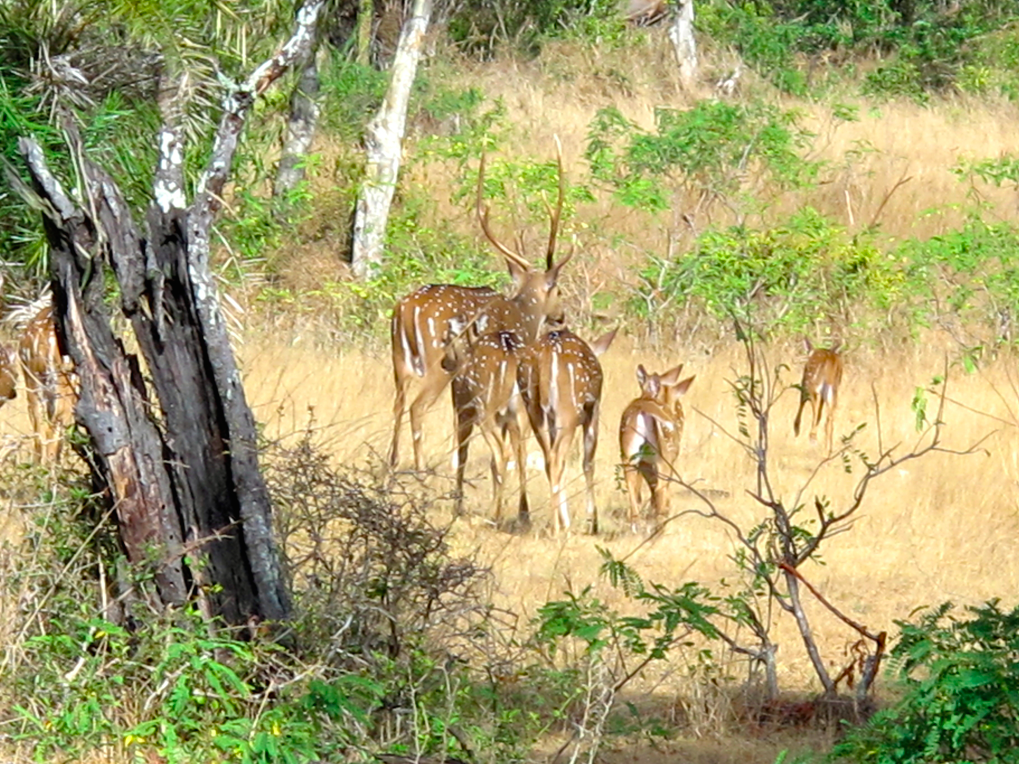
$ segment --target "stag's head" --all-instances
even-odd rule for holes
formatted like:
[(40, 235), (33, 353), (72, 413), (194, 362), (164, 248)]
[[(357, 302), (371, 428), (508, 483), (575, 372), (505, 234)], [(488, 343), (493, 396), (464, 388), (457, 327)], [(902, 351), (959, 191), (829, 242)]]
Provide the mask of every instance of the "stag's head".
[(485, 169), (485, 154), (482, 155), (478, 178), (476, 208), (480, 224), (486, 237), (504, 257), (514, 284), (513, 299), (520, 303), (535, 320), (535, 333), (544, 318), (562, 319), (562, 311), (559, 299), (559, 277), (562, 269), (572, 257), (572, 251), (556, 263), (555, 256), (565, 192), (565, 188), (561, 144), (556, 136), (558, 176), (558, 198), (554, 210), (546, 203), (550, 219), (550, 230), (546, 252), (544, 270), (535, 269), (525, 256), (520, 245), (514, 250), (502, 243), (492, 232), (489, 222), (489, 208), (483, 204), (483, 188)]

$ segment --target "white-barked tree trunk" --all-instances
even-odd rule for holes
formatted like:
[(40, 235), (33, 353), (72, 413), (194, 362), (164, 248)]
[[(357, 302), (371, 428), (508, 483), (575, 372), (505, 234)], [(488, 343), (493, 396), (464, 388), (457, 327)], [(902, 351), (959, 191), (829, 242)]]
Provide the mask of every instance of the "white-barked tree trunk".
[(694, 0), (678, 0), (676, 13), (672, 24), (669, 29), (669, 36), (673, 44), (677, 59), (681, 81), (684, 87), (689, 87), (694, 83), (698, 66), (696, 46), (694, 35)]
[(355, 213), (352, 250), (352, 265), (355, 276), (362, 280), (381, 262), (388, 216), (399, 172), (409, 99), (432, 9), (432, 0), (415, 0), (411, 16), (404, 24), (392, 66), (390, 84), (380, 110), (368, 124), (365, 137), (367, 159), (365, 178), (358, 196)]

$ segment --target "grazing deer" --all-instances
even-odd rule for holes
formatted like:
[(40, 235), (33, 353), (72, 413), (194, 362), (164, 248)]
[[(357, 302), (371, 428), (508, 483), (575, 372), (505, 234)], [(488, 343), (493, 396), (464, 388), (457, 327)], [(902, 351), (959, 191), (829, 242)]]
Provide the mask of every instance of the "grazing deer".
[(546, 334), (526, 349), (518, 366), (517, 379), (521, 397), (533, 431), (542, 449), (554, 507), (554, 532), (571, 527), (563, 476), (566, 460), (576, 428), (582, 428), (584, 441), (583, 464), (587, 493), (587, 509), (590, 533), (598, 533), (597, 513), (594, 498), (594, 458), (597, 445), (599, 409), (604, 375), (597, 357), (607, 351), (617, 331), (609, 332), (590, 345), (567, 329), (556, 329)]
[(662, 374), (649, 374), (642, 365), (638, 365), (636, 373), (642, 394), (630, 403), (622, 414), (620, 425), (620, 446), (630, 508), (629, 517), (632, 530), (636, 530), (641, 506), (641, 479), (647, 482), (651, 492), (652, 513), (656, 524), (668, 515), (668, 482), (678, 456), (685, 421), (683, 409), (679, 398), (687, 392), (695, 377), (678, 380), (683, 367), (681, 364)]
[(0, 406), (16, 397), (17, 375), (17, 366), (18, 362), (16, 352), (10, 347), (6, 345), (0, 345)]
[(38, 311), (25, 327), (19, 345), (18, 353), (24, 382), (30, 420), (34, 433), (36, 458), (43, 462), (50, 463), (57, 459), (61, 450), (63, 431), (70, 423), (76, 394), (71, 380), (72, 373), (59, 348), (53, 318), (51, 305), (47, 304)]
[(526, 490), (526, 454), (523, 443), (524, 413), (517, 386), (517, 366), (525, 345), (517, 335), (508, 331), (491, 332), (475, 339), (463, 327), (454, 323), (452, 330), (457, 336), (447, 343), (446, 370), (457, 369), (451, 385), (456, 418), (457, 458), (456, 493), (456, 515), (462, 514), (464, 477), (469, 447), (469, 439), (476, 424), (492, 452), (493, 504), (495, 523), (501, 524), (504, 501), (504, 487), (510, 460), (515, 462), (519, 480), (518, 527), (525, 530), (529, 525), (529, 511)]
[(794, 423), (794, 433), (797, 437), (800, 432), (801, 419), (805, 404), (810, 401), (813, 414), (810, 435), (811, 442), (817, 442), (817, 429), (827, 404), (828, 409), (825, 425), (827, 448), (831, 453), (833, 436), (833, 418), (838, 399), (838, 390), (843, 376), (843, 361), (838, 351), (840, 342), (831, 349), (815, 348), (809, 339), (804, 339), (805, 347), (808, 354), (800, 387), (801, 394), (799, 407)]
[(565, 190), (561, 150), (557, 142), (559, 194), (556, 210), (549, 210), (551, 219), (545, 271), (534, 269), (524, 256), (499, 242), (490, 229), (487, 208), (483, 209), (482, 198), (485, 160), (482, 156), (478, 179), (476, 210), (483, 233), (504, 257), (514, 284), (513, 295), (506, 297), (488, 288), (476, 288), (447, 285), (431, 285), (420, 288), (399, 301), (394, 309), (391, 327), (392, 352), (395, 386), (393, 439), (389, 455), (390, 468), (395, 468), (399, 461), (399, 438), (410, 386), (416, 380), (420, 387), (409, 407), (416, 470), (423, 470), (421, 417), (452, 379), (453, 373), (442, 365), (452, 322), (461, 321), (476, 336), (495, 331), (511, 331), (527, 344), (537, 338), (546, 317), (559, 315), (558, 281), (561, 268), (572, 258), (572, 253), (554, 263), (554, 257)]

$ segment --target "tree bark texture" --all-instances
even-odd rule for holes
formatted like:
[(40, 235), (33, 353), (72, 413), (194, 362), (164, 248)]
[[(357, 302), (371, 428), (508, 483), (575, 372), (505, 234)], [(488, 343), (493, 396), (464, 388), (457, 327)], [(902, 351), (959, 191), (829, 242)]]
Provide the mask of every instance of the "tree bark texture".
[(308, 154), (316, 132), (320, 110), (318, 102), (320, 83), (316, 59), (317, 45), (313, 45), (310, 57), (304, 62), (300, 77), (291, 97), (290, 104), (290, 112), (280, 161), (273, 189), (274, 198), (278, 203), (305, 178), (304, 162)]
[(381, 263), (388, 216), (398, 177), (409, 99), (431, 13), (432, 0), (415, 0), (411, 16), (404, 25), (392, 66), (391, 80), (383, 103), (379, 111), (367, 126), (365, 138), (367, 160), (365, 177), (356, 205), (353, 236), (352, 265), (355, 276), (362, 279), (367, 277), (372, 269)]
[(167, 465), (173, 464), (165, 443), (150, 414), (151, 404), (135, 358), (129, 356), (111, 329), (105, 303), (104, 264), (114, 251), (141, 252), (142, 244), (127, 207), (115, 185), (101, 170), (89, 164), (84, 168), (94, 217), (77, 208), (49, 171), (39, 145), (32, 139), (21, 139), (19, 146), (28, 166), (35, 198), (43, 200), (45, 230), (49, 242), (56, 312), (64, 346), (74, 362), (81, 389), (75, 417), (92, 437), (91, 467), (108, 490), (111, 503), (115, 507), (125, 554), (133, 564), (152, 564), (160, 600), (170, 605), (184, 602), (188, 586), (182, 558), (182, 519), (177, 512), (172, 478)]
[[(313, 0), (298, 13), (296, 34), (244, 82), (236, 85), (225, 100), (210, 159), (191, 205), (186, 207), (183, 138), (173, 116), (181, 111), (170, 95), (162, 107), (167, 120), (159, 135), (159, 158), (145, 237), (136, 232), (129, 209), (111, 177), (85, 158), (80, 163), (87, 193), (86, 211), (77, 209), (50, 174), (38, 146), (29, 139), (21, 143), (53, 253), (57, 321), (82, 381), (82, 399), (75, 413), (95, 444), (98, 470), (108, 486), (122, 522), (121, 534), (130, 559), (139, 560), (139, 549), (160, 555), (160, 595), (165, 603), (182, 602), (190, 585), (200, 584), (213, 613), (234, 625), (247, 624), (253, 619), (283, 620), (289, 616), (290, 602), (271, 528), (271, 502), (258, 466), (256, 423), (246, 400), (221, 312), (210, 264), (210, 228), (221, 200), (241, 131), (254, 100), (296, 60), (309, 55), (323, 0)], [(121, 309), (131, 323), (159, 401), (163, 430), (156, 429), (136, 361), (115, 338), (103, 308), (103, 273), (108, 262), (121, 286)], [(183, 552), (202, 559), (198, 566), (184, 567)], [(80, 145), (70, 146), (74, 156), (84, 156)], [(75, 145), (75, 131), (69, 125), (68, 134)]]
[(694, 0), (678, 0), (676, 14), (672, 24), (669, 29), (669, 35), (675, 50), (681, 81), (685, 87), (691, 87), (697, 75), (698, 63), (694, 32)]

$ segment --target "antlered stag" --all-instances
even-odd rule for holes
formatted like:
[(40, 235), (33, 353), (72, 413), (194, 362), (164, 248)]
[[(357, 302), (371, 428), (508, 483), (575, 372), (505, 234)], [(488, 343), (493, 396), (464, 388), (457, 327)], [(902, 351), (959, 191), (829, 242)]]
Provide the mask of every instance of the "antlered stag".
[(518, 386), (529, 421), (542, 450), (553, 503), (554, 532), (571, 527), (567, 496), (563, 479), (566, 460), (575, 431), (580, 427), (583, 432), (583, 468), (586, 484), (588, 521), (590, 533), (598, 533), (598, 521), (594, 495), (594, 460), (598, 436), (598, 423), (604, 373), (597, 358), (607, 350), (615, 336), (616, 330), (609, 332), (590, 345), (568, 329), (557, 329), (547, 333), (525, 350), (517, 370)]
[(522, 253), (503, 245), (492, 233), (482, 200), (485, 160), (483, 155), (478, 178), (476, 210), (483, 233), (504, 257), (513, 281), (513, 293), (508, 298), (486, 287), (475, 288), (450, 285), (430, 285), (422, 287), (399, 301), (394, 309), (391, 327), (392, 353), (395, 387), (393, 438), (389, 456), (390, 468), (398, 466), (400, 431), (411, 385), (416, 382), (419, 388), (409, 407), (415, 468), (423, 470), (421, 419), (425, 410), (430, 407), (454, 376), (443, 364), (452, 323), (459, 322), (477, 336), (490, 332), (511, 331), (526, 344), (536, 339), (547, 316), (559, 314), (558, 281), (561, 270), (571, 258), (572, 253), (555, 263), (554, 258), (565, 191), (561, 149), (557, 141), (559, 192), (556, 208), (550, 211), (550, 229), (544, 270), (535, 270)]
[(669, 512), (668, 482), (674, 471), (675, 462), (678, 457), (685, 419), (680, 397), (686, 393), (695, 378), (679, 379), (683, 366), (681, 364), (662, 374), (648, 373), (642, 365), (638, 365), (636, 373), (642, 394), (630, 403), (622, 414), (620, 425), (620, 446), (629, 502), (629, 519), (632, 531), (637, 529), (641, 505), (641, 480), (647, 482), (651, 492), (652, 512), (656, 526)]

